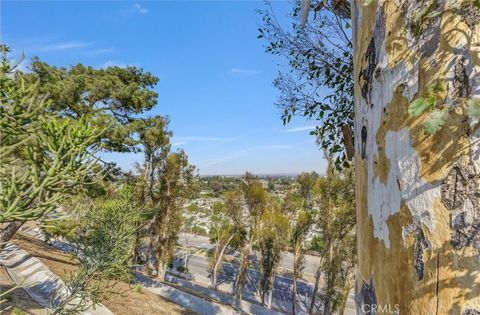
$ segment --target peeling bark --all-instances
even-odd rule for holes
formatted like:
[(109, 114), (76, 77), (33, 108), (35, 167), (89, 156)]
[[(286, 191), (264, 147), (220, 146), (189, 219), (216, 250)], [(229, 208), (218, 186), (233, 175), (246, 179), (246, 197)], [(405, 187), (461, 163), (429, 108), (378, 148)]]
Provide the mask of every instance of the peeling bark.
[(244, 287), (246, 282), (247, 273), (249, 262), (249, 258), (251, 249), (251, 245), (250, 242), (246, 242), (241, 251), (242, 255), (242, 258), (241, 263), (236, 274), (236, 276), (234, 284), (234, 294), (240, 301), (243, 294)]
[(476, 248), (480, 256), (480, 175), (472, 164), (464, 167), (460, 164), (454, 166), (443, 181), (442, 186), (442, 201), (445, 206), (451, 213), (451, 222), (452, 234), (451, 243), (454, 249), (459, 250), (465, 247), (471, 247)]
[(426, 239), (422, 229), (418, 227), (417, 228), (415, 232), (415, 239), (416, 237), (414, 252), (415, 265), (415, 269), (417, 274), (417, 279), (421, 281), (424, 277), (424, 263), (423, 258), (424, 250), (430, 248), (430, 244), (429, 243)]
[(212, 275), (212, 285), (213, 289), (217, 290), (218, 285), (217, 281), (218, 271), (220, 265), (223, 259), (223, 256), (226, 249), (229, 245), (235, 234), (231, 234), (225, 243), (221, 245), (218, 242), (215, 251), (215, 257), (216, 259), (213, 266)]
[[(355, 152), (358, 258), (359, 265), (356, 280), (356, 297), (359, 313), (365, 313), (361, 306), (391, 307), (401, 314), (476, 314), (480, 308), (480, 183), (480, 136), (478, 120), (465, 116), (460, 104), (451, 112), (442, 129), (432, 136), (424, 134), (422, 125), (429, 113), (414, 117), (409, 115), (407, 110), (410, 103), (425, 92), (434, 82), (447, 81), (447, 100), (480, 98), (480, 23), (471, 23), (476, 15), (467, 17), (460, 15), (454, 1), (379, 0), (365, 6), (361, 0), (353, 1), (352, 10), (355, 75)], [(431, 3), (430, 16), (418, 20), (420, 10)], [(371, 312), (382, 315), (388, 311)]]
[(464, 315), (480, 315), (480, 310), (471, 309), (467, 309), (464, 311)]

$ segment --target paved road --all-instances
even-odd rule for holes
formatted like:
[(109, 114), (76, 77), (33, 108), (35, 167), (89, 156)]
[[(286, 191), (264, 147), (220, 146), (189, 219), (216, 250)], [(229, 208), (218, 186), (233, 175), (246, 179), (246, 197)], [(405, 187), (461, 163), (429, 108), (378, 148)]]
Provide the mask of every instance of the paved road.
[[(293, 283), (292, 278), (278, 275), (275, 278), (273, 294), (273, 305), (286, 311), (290, 309), (292, 299), (291, 292), (291, 288)], [(188, 268), (190, 273), (194, 275), (195, 281), (206, 285), (210, 285), (209, 260), (207, 257), (191, 255), (188, 261)], [(218, 279), (221, 289), (231, 292), (238, 267), (236, 264), (228, 263), (224, 263)], [(308, 305), (309, 298), (313, 290), (313, 286), (306, 282), (298, 281), (298, 300), (301, 307)], [(255, 294), (256, 289), (255, 286), (259, 276), (258, 271), (250, 269), (248, 274), (250, 279), (247, 284), (244, 296), (249, 299), (256, 300), (257, 298)], [(178, 252), (173, 263), (177, 266), (184, 266), (185, 252)]]
[[(209, 238), (204, 236), (182, 233), (179, 238), (179, 243), (185, 246), (188, 242), (188, 246), (195, 247), (201, 249), (210, 249), (214, 247), (214, 245), (210, 243)], [(319, 257), (310, 255), (305, 255), (305, 257), (303, 273), (308, 275), (314, 277), (319, 264)], [(293, 270), (293, 254), (287, 252), (283, 254), (280, 264), (280, 267), (284, 268), (288, 270)]]
[[(313, 279), (319, 264), (319, 257), (310, 255), (305, 255), (303, 274), (306, 275), (310, 283), (306, 281), (299, 281), (298, 288), (297, 302), (300, 309), (306, 310), (309, 304), (309, 298), (313, 289)], [(291, 293), (292, 279), (288, 277), (277, 275), (275, 279), (273, 294), (273, 306), (288, 313), (291, 308)], [(205, 286), (210, 285), (209, 263), (208, 258), (191, 254), (188, 264), (189, 271), (195, 276), (195, 281)], [(208, 250), (214, 247), (210, 242), (208, 237), (189, 234), (180, 234), (179, 243), (191, 247)], [(227, 291), (231, 291), (235, 277), (237, 265), (229, 263), (224, 263), (223, 268), (219, 276), (220, 289)], [(257, 299), (254, 284), (258, 276), (258, 272), (254, 270), (249, 270), (249, 275), (252, 280), (247, 286), (245, 297), (253, 300)], [(290, 253), (284, 253), (279, 266), (290, 271), (293, 269), (293, 255)], [(344, 314), (349, 315), (356, 314), (356, 310), (353, 291), (349, 296)], [(179, 265), (184, 265), (184, 253), (178, 253), (174, 264)]]

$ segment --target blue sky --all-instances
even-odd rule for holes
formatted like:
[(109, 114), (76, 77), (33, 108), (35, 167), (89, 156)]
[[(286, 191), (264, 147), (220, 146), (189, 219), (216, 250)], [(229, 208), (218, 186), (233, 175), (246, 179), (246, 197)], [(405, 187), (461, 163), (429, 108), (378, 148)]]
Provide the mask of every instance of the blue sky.
[[(198, 167), (200, 174), (241, 174), (247, 170), (256, 173), (295, 173), (314, 170), (322, 173), (326, 167), (323, 155), (308, 133), (314, 123), (299, 119), (286, 126), (282, 125), (279, 110), (273, 105), (279, 92), (271, 85), (282, 61), (264, 53), (265, 41), (257, 39), (260, 18), (255, 10), (265, 8), (262, 1), (153, 2), (103, 1), (1, 1), (1, 29), (2, 41), (13, 47), (17, 54), (23, 50), (27, 58), (38, 56), (44, 61), (57, 65), (71, 65), (79, 62), (97, 67), (112, 65), (133, 65), (144, 68), (160, 78), (156, 89), (159, 94), (158, 105), (150, 114), (168, 115), (171, 120), (170, 129), (174, 132), (173, 145), (186, 151), (192, 163)], [(143, 160), (141, 154), (108, 154), (104, 158), (117, 162), (123, 169), (130, 169), (134, 162)], [(273, 6), (281, 18), (288, 22), (285, 14), (292, 4), (288, 2), (274, 2)]]

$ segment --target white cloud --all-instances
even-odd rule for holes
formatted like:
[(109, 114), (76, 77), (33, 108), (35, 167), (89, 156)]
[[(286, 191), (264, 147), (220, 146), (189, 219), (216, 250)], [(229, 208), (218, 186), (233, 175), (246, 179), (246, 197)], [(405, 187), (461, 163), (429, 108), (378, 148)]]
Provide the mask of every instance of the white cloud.
[(300, 127), (292, 128), (285, 130), (284, 131), (284, 132), (289, 133), (299, 132), (313, 130), (317, 127), (315, 126), (303, 126), (305, 127)]
[(143, 7), (138, 3), (134, 3), (133, 7), (137, 10), (137, 12), (143, 15), (147, 14), (149, 11), (149, 10)]
[(261, 73), (262, 72), (258, 70), (242, 69), (237, 68), (233, 68), (228, 72), (234, 75), (243, 76), (251, 76), (256, 75)]
[(126, 67), (126, 64), (113, 60), (108, 60), (99, 67), (102, 68), (115, 67), (113, 66), (124, 68)]
[(174, 147), (179, 146), (185, 144), (189, 143), (187, 142), (189, 141), (178, 141), (180, 142), (176, 142), (171, 145)]
[(144, 7), (138, 3), (133, 3), (131, 6), (119, 12), (120, 14), (123, 18), (127, 18), (131, 17), (135, 15), (144, 15), (148, 14), (149, 10)]
[(47, 52), (58, 51), (71, 50), (87, 48), (87, 47), (91, 46), (91, 42), (79, 41), (66, 41), (68, 42), (49, 43), (41, 44), (37, 46), (32, 47), (31, 50), (38, 51)]
[(95, 49), (91, 51), (90, 52), (90, 53), (95, 54), (103, 54), (113, 52), (115, 49), (115, 47), (111, 46), (112, 47), (102, 48)]
[(72, 40), (60, 41), (46, 38), (42, 39), (35, 38), (35, 39), (28, 38), (24, 39), (21, 39), (12, 46), (19, 51), (24, 51), (26, 55), (29, 55), (39, 53), (62, 53), (75, 51), (76, 52), (84, 54), (96, 55), (109, 53), (115, 50), (114, 46), (106, 47), (98, 47), (92, 42), (80, 40)]

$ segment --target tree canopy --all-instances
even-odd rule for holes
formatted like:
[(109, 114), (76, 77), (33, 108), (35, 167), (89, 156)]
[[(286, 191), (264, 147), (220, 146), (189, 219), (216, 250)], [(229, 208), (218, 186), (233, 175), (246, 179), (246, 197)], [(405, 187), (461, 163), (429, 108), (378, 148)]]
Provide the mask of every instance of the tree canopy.
[(108, 127), (101, 139), (101, 149), (108, 151), (116, 151), (121, 152), (138, 151), (140, 142), (135, 135), (138, 131), (138, 124), (142, 119), (139, 115), (153, 108), (157, 103), (158, 94), (153, 90), (159, 79), (150, 73), (133, 66), (122, 67), (114, 66), (98, 69), (80, 64), (69, 67), (57, 67), (42, 61), (38, 58), (33, 58), (30, 67), (30, 72), (24, 73), (17, 71), (16, 80), (24, 82), (27, 87), (35, 85), (34, 91), (37, 97), (45, 99), (48, 104), (45, 111), (76, 119), (86, 115), (90, 115), (92, 123), (103, 128)]

